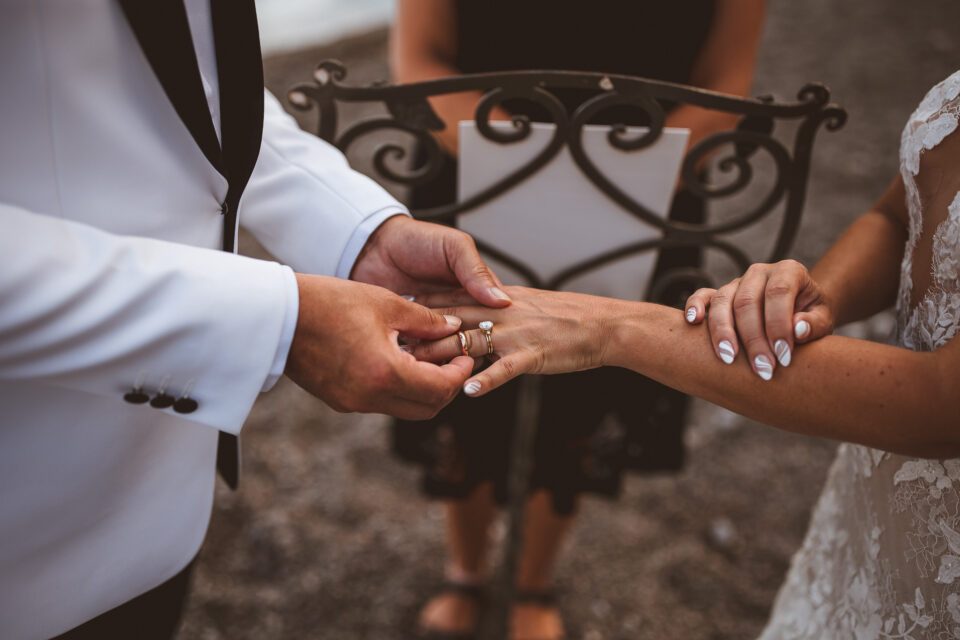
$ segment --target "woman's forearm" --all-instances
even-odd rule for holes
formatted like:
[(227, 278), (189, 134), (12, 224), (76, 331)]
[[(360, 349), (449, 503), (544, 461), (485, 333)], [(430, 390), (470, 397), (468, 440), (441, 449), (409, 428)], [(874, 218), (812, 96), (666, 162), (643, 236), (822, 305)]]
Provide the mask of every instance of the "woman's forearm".
[[(749, 95), (752, 86), (759, 42), (765, 10), (765, 0), (742, 0), (732, 3), (718, 3), (710, 30), (693, 66), (688, 84), (722, 93), (739, 96)], [(691, 147), (712, 134), (733, 129), (741, 117), (736, 114), (702, 108), (691, 105), (680, 105), (667, 117), (666, 126), (688, 128), (691, 132), (689, 143)]]
[(905, 244), (905, 230), (892, 219), (876, 211), (871, 211), (858, 218), (837, 241), (811, 271), (811, 276), (821, 285), (837, 326), (869, 317), (893, 305), (896, 299), (899, 270)]
[[(395, 79), (399, 82), (409, 83), (460, 75), (461, 71), (455, 66), (456, 54), (459, 44), (456, 39), (457, 29), (456, 3), (451, 0), (399, 0), (397, 7), (397, 19), (391, 34), (391, 62)], [(431, 97), (429, 101), (445, 125), (444, 129), (434, 134), (440, 144), (450, 154), (456, 157), (458, 150), (458, 125), (460, 121), (474, 119), (475, 109), (482, 96), (482, 92), (467, 92)], [(509, 115), (501, 109), (495, 109), (491, 115), (491, 120), (509, 120)]]
[(907, 236), (905, 198), (902, 181), (897, 177), (871, 210), (859, 217), (832, 246), (811, 271), (812, 276), (819, 284), (833, 313), (835, 324), (840, 325), (866, 318), (894, 304), (900, 275), (899, 271)]
[[(474, 119), (477, 105), (483, 96), (481, 92), (472, 91), (432, 97), (428, 100), (445, 126), (442, 130), (433, 133), (443, 149), (453, 156), (458, 155), (458, 145), (459, 123), (463, 121), (470, 121)], [(395, 78), (400, 82), (415, 82), (459, 75), (460, 71), (451, 65), (440, 60), (425, 58), (410, 62), (403, 68), (403, 72), (398, 71)], [(501, 108), (495, 108), (491, 115), (491, 120), (510, 120), (509, 114)]]
[(865, 341), (839, 337), (828, 337), (799, 349), (791, 366), (780, 369), (773, 381), (765, 382), (755, 375), (742, 355), (731, 365), (724, 365), (713, 354), (706, 328), (687, 324), (679, 310), (646, 303), (623, 303), (614, 310), (608, 324), (610, 338), (604, 352), (604, 364), (628, 368), (692, 395), (700, 397), (761, 422), (799, 433), (861, 444), (906, 455), (937, 458), (960, 456), (960, 383), (944, 369), (942, 353), (919, 353)]
[(739, 116), (719, 111), (705, 109), (690, 105), (681, 105), (672, 111), (665, 120), (665, 127), (685, 128), (690, 130), (690, 135), (687, 147), (692, 148), (704, 139), (716, 133), (730, 131), (736, 126)]

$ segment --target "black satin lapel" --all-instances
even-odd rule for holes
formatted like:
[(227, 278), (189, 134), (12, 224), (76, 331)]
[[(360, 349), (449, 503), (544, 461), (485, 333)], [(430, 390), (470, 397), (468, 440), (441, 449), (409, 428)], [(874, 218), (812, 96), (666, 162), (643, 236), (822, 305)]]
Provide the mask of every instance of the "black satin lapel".
[(199, 68), (191, 37), (186, 11), (182, 0), (118, 0), (122, 9), (152, 68), (174, 108), (207, 159), (220, 173), (225, 173), (222, 166), (221, 151), (202, 84)]
[(214, 38), (216, 48), (221, 111), (221, 135), (224, 163), (229, 180), (230, 192), (227, 197), (228, 215), (235, 214), (243, 191), (252, 173), (259, 154), (263, 130), (264, 90), (263, 72), (256, 12), (253, 0), (211, 0), (211, 10)]
[[(230, 184), (224, 205), (223, 246), (224, 251), (233, 251), (239, 202), (259, 156), (263, 127), (264, 92), (262, 61), (254, 0), (211, 0), (210, 5), (217, 62), (220, 103), (221, 136), (225, 169)], [(218, 445), (218, 471), (231, 488), (236, 489), (239, 481), (240, 463), (240, 441), (238, 436), (221, 432)]]

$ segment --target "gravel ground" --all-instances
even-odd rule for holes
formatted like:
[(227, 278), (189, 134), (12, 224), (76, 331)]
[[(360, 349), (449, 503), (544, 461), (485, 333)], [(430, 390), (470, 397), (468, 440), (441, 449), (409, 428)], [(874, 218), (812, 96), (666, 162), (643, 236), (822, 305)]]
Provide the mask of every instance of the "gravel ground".
[[(388, 456), (384, 417), (338, 415), (285, 380), (258, 402), (244, 432), (245, 465), (241, 492), (219, 489), (208, 540), (201, 555), (182, 640), (410, 638), (416, 611), (442, 572), (441, 510), (417, 495), (417, 473)], [(593, 640), (628, 638), (726, 639), (755, 637), (762, 627), (793, 550), (799, 545), (835, 445), (772, 430), (701, 402), (691, 417), (689, 466), (679, 477), (631, 477), (620, 501), (586, 500), (559, 570), (565, 616), (574, 638)], [(954, 0), (906, 3), (899, 0), (771, 0), (755, 92), (789, 97), (808, 80), (824, 80), (851, 115), (844, 131), (819, 137), (805, 218), (794, 255), (811, 262), (850, 220), (877, 196), (896, 169), (897, 145), (903, 121), (928, 88), (960, 64), (960, 44), (955, 37), (960, 7)], [(335, 56), (347, 62), (354, 82), (387, 78), (383, 32), (336, 45), (273, 58), (266, 63), (268, 84), (278, 93), (307, 76), (318, 60)], [(851, 331), (877, 338), (890, 330), (888, 315)], [(743, 240), (759, 251), (769, 239), (762, 230)], [(252, 254), (258, 251), (247, 238), (244, 245)]]

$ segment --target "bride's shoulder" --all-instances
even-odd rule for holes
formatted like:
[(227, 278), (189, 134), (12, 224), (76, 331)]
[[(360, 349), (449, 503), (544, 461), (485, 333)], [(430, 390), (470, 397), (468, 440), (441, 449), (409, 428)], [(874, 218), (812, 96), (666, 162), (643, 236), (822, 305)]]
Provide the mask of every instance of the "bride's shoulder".
[(925, 122), (949, 105), (955, 102), (960, 96), (960, 69), (952, 74), (930, 89), (913, 114), (910, 120)]
[(901, 136), (901, 171), (916, 177), (920, 167), (920, 157), (923, 152), (934, 148), (960, 125), (960, 69), (930, 89), (906, 123)]

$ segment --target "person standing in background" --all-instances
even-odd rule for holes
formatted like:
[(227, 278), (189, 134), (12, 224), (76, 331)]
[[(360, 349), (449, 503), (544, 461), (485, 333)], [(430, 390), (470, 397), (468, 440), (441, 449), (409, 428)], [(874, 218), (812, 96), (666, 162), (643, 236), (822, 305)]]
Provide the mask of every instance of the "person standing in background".
[[(545, 0), (469, 2), (461, 0), (400, 0), (390, 50), (395, 80), (406, 83), (468, 73), (534, 69), (576, 70), (630, 75), (690, 85), (738, 96), (750, 92), (765, 6), (764, 0), (694, 0), (686, 3), (594, 1), (588, 7)], [(563, 624), (552, 591), (553, 569), (582, 492), (617, 496), (624, 470), (652, 472), (681, 470), (684, 457), (683, 433), (688, 397), (646, 378), (622, 369), (605, 369), (545, 378), (523, 546), (512, 618), (512, 638), (552, 640), (563, 637)], [(447, 560), (444, 588), (424, 606), (419, 620), (422, 636), (434, 638), (470, 637), (477, 624), (485, 574), (490, 522), (506, 496), (509, 454), (516, 411), (517, 385), (509, 385), (495, 394), (474, 400), (458, 399), (425, 424), (397, 421), (392, 434), (395, 453), (424, 467), (423, 487), (428, 495), (446, 500)], [(436, 207), (456, 200), (457, 122), (473, 119), (480, 93), (459, 93), (430, 100), (447, 127), (435, 135), (450, 158), (437, 180), (412, 192), (410, 202), (413, 209)], [(669, 109), (666, 126), (691, 129), (690, 145), (736, 125), (736, 116), (681, 104)], [(676, 193), (670, 218), (697, 224), (705, 220), (704, 202), (682, 188)], [(698, 249), (673, 249), (660, 253), (654, 276), (672, 269), (699, 266), (702, 258)], [(509, 101), (493, 112), (493, 119), (509, 120), (513, 114), (550, 121), (534, 104)], [(594, 123), (645, 125), (634, 110), (613, 108), (599, 114)], [(656, 301), (679, 307), (691, 292), (680, 286), (666, 289)], [(581, 91), (555, 92), (570, 112), (590, 96)]]

